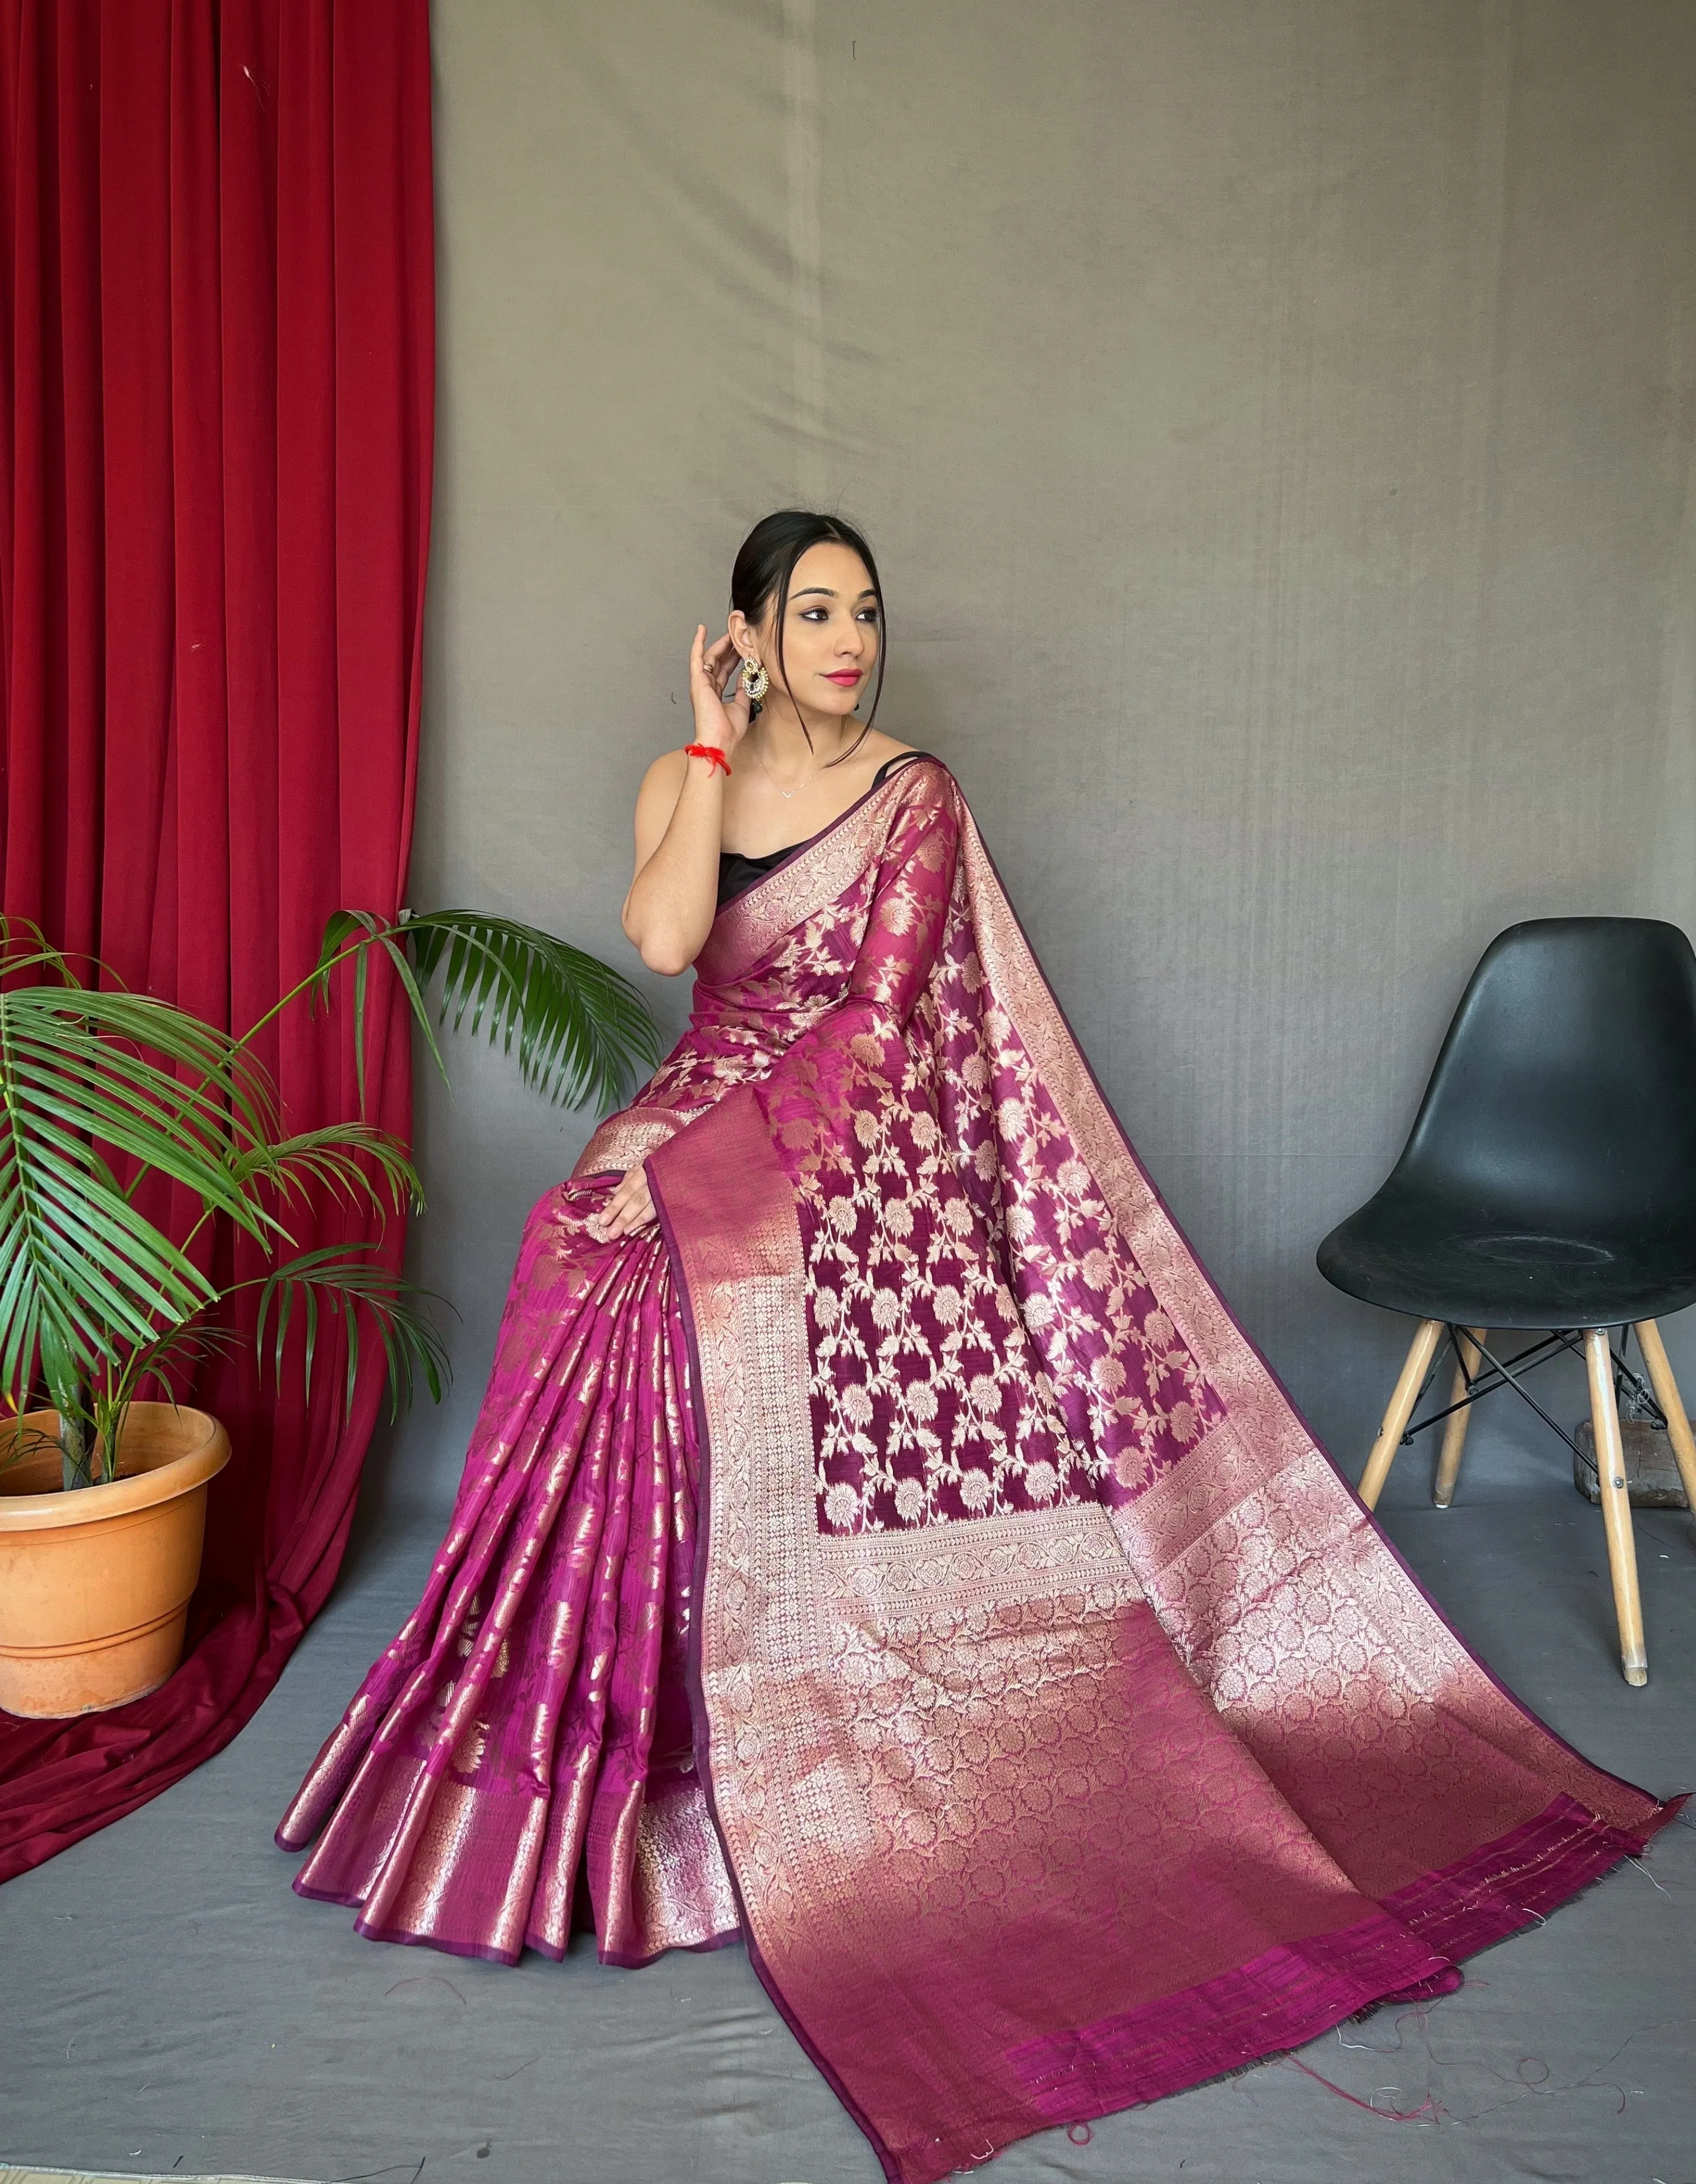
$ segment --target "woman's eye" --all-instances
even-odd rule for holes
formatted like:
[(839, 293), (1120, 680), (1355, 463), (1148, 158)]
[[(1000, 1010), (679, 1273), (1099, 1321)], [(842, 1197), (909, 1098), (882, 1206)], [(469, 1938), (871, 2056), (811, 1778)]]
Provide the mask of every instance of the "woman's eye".
[(867, 609), (860, 610), (858, 618), (870, 626), (876, 627), (879, 619), (876, 609)]
[(801, 619), (811, 622), (823, 621), (828, 619), (828, 610), (821, 609), (802, 610)]

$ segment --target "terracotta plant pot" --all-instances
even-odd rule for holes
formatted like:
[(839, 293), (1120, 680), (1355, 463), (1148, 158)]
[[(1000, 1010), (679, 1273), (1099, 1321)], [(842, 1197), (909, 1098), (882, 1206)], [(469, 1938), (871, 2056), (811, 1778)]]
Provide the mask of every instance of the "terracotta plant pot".
[[(59, 1719), (117, 1706), (155, 1689), (170, 1675), (181, 1659), (188, 1603), (197, 1580), (203, 1537), (208, 1483), (230, 1459), (231, 1446), (223, 1425), (204, 1412), (139, 1401), (129, 1409), (115, 1481), (68, 1492), (62, 1490), (57, 1445), (8, 1462), (14, 1434), (0, 1435), (0, 1709), (15, 1715)], [(56, 1435), (55, 1412), (28, 1413), (23, 1424)]]

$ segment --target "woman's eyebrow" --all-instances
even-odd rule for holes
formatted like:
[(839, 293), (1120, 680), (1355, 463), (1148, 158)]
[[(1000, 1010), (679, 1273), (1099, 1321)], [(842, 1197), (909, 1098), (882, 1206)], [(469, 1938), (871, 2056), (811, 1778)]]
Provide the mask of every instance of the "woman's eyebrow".
[(805, 588), (791, 594), (793, 599), (813, 595), (819, 595), (834, 599), (838, 595), (830, 588), (815, 586)]

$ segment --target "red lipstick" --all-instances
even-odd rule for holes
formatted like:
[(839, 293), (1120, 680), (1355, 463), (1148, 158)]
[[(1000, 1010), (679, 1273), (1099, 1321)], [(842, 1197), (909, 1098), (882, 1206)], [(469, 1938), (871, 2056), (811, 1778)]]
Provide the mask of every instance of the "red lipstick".
[(862, 677), (862, 670), (834, 671), (826, 678), (844, 687), (854, 687)]

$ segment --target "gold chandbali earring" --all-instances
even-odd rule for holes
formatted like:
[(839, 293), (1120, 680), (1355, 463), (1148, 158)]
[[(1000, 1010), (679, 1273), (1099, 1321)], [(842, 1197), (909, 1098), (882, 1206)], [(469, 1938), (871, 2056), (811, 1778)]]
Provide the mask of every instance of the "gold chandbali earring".
[(744, 693), (751, 702), (757, 703), (763, 699), (770, 685), (769, 673), (759, 661), (751, 657), (743, 659), (742, 669), (742, 682)]

